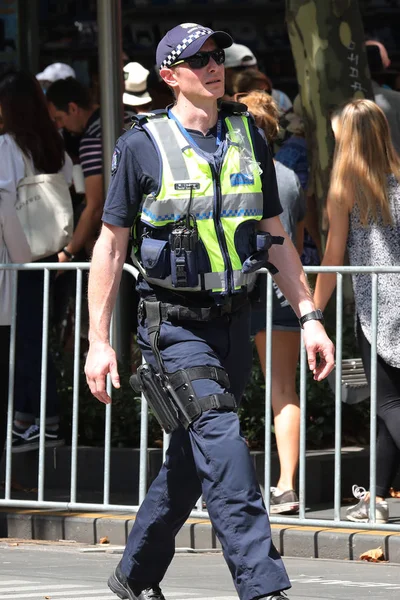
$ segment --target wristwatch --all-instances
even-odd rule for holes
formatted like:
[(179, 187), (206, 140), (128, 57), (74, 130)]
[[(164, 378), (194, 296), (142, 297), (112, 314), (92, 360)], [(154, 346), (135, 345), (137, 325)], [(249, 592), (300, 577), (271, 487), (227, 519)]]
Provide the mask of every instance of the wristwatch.
[(63, 249), (62, 247), (62, 252), (66, 255), (69, 261), (73, 260), (74, 259), (74, 255), (66, 249), (66, 247), (64, 247)]
[(306, 314), (299, 318), (299, 322), (301, 327), (303, 328), (304, 323), (311, 320), (316, 320), (321, 321), (323, 325), (324, 323), (324, 319), (322, 311), (319, 309), (317, 309)]

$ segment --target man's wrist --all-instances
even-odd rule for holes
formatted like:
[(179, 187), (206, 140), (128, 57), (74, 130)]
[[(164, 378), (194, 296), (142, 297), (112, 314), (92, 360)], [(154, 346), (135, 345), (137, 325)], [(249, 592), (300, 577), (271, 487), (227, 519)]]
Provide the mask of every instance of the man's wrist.
[(61, 252), (63, 252), (68, 259), (70, 261), (74, 259), (75, 255), (71, 252), (69, 251), (67, 247), (63, 247), (65, 248), (62, 248)]
[(93, 336), (89, 334), (88, 339), (90, 345), (110, 345), (110, 340), (108, 336), (103, 336), (93, 335)]
[(310, 321), (320, 321), (323, 325), (324, 323), (324, 319), (322, 311), (320, 309), (316, 309), (316, 310), (311, 311), (301, 316), (299, 319), (300, 326), (303, 328), (305, 323), (309, 322)]

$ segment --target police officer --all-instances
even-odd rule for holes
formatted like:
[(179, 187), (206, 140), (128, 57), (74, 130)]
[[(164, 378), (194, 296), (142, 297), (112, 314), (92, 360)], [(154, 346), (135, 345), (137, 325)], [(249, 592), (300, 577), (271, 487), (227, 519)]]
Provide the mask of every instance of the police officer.
[(188, 22), (170, 29), (158, 45), (156, 57), (161, 76), (174, 92), (175, 104), (166, 110), (137, 116), (134, 127), (117, 141), (112, 163), (112, 177), (103, 215), (103, 226), (93, 254), (89, 283), (90, 347), (85, 368), (88, 384), (95, 397), (106, 404), (110, 402), (104, 382), (109, 373), (114, 387), (120, 387), (115, 353), (109, 342), (109, 326), (131, 230), (133, 238), (133, 258), (141, 273), (137, 285), (141, 300), (139, 304), (138, 342), (146, 361), (159, 372), (167, 373), (190, 417), (172, 433), (166, 460), (139, 510), (123, 556), (108, 584), (117, 596), (131, 600), (165, 600), (159, 585), (174, 555), (175, 537), (187, 518), (202, 493), (212, 522), (241, 600), (283, 599), (282, 591), (291, 587), (285, 568), (271, 540), (270, 524), (247, 446), (241, 434), (236, 409), (251, 369), (248, 291), (254, 283), (254, 270), (270, 261), (279, 271), (274, 278), (302, 321), (309, 365), (318, 381), (333, 369), (333, 346), (322, 327), (322, 314), (316, 310), (296, 251), (283, 229), (278, 216), (281, 211), (271, 153), (243, 105), (216, 102), (224, 93), (224, 49), (233, 43), (228, 34)]

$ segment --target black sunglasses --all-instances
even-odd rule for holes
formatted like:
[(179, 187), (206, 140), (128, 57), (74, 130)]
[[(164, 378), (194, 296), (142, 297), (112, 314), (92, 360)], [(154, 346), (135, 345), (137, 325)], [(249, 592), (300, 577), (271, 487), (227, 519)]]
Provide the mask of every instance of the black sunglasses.
[(192, 69), (200, 69), (208, 65), (211, 57), (215, 61), (217, 65), (222, 65), (225, 61), (225, 53), (223, 49), (218, 49), (210, 51), (202, 51), (198, 52), (192, 56), (179, 61), (170, 66), (175, 66), (183, 63), (187, 63)]

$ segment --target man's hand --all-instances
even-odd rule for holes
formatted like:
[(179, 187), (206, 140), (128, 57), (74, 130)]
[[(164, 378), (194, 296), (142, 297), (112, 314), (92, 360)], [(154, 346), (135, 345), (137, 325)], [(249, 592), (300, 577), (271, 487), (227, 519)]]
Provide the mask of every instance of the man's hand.
[[(334, 345), (328, 337), (322, 324), (316, 320), (311, 320), (304, 323), (303, 337), (308, 359), (309, 369), (313, 372), (315, 381), (320, 381), (326, 377), (332, 370), (334, 366)], [(320, 359), (317, 366), (317, 354), (319, 354)]]
[(120, 386), (120, 380), (117, 365), (117, 361), (115, 352), (109, 344), (104, 342), (91, 342), (85, 365), (85, 371), (87, 382), (91, 392), (97, 399), (105, 404), (111, 403), (111, 399), (106, 390), (106, 376), (110, 373), (112, 385), (118, 389)]

